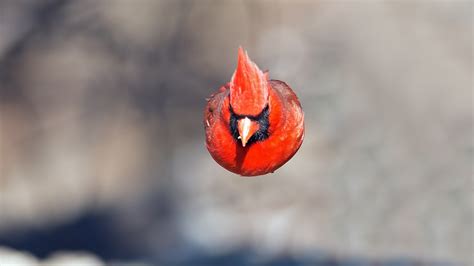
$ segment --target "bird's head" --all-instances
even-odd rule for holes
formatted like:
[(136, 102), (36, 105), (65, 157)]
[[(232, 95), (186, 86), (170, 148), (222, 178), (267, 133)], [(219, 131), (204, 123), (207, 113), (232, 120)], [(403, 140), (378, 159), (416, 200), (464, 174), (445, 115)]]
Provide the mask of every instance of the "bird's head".
[(239, 46), (237, 67), (233, 75), (229, 84), (230, 88), (230, 92), (231, 128), (234, 137), (240, 140), (244, 148), (247, 143), (259, 140), (262, 140), (268, 137), (268, 109), (269, 87), (268, 74), (261, 71), (255, 63), (251, 61), (246, 51)]

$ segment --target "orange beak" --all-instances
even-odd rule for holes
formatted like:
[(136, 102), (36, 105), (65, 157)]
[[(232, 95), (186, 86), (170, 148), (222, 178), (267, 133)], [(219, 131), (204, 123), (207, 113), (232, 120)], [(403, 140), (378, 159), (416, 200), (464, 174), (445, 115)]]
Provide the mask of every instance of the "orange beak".
[(247, 116), (245, 118), (238, 120), (238, 126), (237, 124), (239, 134), (239, 138), (242, 142), (242, 146), (245, 147), (248, 141), (254, 133), (258, 131), (259, 127), (258, 123), (255, 121), (250, 120)]

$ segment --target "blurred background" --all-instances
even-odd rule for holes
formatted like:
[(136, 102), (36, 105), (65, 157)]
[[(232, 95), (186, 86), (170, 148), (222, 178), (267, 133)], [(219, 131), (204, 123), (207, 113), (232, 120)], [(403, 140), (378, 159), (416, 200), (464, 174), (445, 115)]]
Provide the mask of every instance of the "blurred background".
[[(107, 263), (167, 265), (465, 265), (472, 264), (473, 240), (473, 1), (285, 1), (31, 0), (0, 0), (0, 265), (103, 265)], [(229, 80), (234, 70), (239, 44), (262, 69), (270, 69), (270, 77), (288, 82), (301, 99), (306, 119), (306, 138), (297, 156), (273, 174), (246, 180), (225, 170), (212, 160), (204, 145), (202, 117), (206, 97)]]

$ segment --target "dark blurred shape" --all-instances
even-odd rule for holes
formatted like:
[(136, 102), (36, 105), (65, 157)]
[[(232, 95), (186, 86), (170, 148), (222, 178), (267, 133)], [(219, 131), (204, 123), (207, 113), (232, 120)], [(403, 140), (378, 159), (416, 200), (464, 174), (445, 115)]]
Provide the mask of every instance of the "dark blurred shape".
[(43, 259), (60, 250), (79, 251), (88, 251), (108, 260), (112, 259), (121, 260), (129, 260), (143, 256), (137, 248), (129, 244), (128, 240), (123, 238), (118, 238), (119, 234), (111, 221), (111, 217), (105, 213), (91, 213), (70, 223), (63, 224), (49, 228), (34, 229), (30, 229), (19, 231), (13, 231), (3, 234), (0, 238), (0, 245), (10, 247), (19, 250), (27, 250), (36, 256)]

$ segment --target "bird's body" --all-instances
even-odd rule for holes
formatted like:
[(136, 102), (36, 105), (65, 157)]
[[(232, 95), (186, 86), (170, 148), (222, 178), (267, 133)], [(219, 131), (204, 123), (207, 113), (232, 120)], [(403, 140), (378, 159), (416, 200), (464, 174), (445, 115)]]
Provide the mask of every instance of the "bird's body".
[(214, 159), (222, 166), (228, 170), (244, 176), (253, 176), (266, 174), (274, 171), (287, 162), (297, 151), (302, 143), (304, 135), (304, 116), (298, 98), (288, 85), (281, 81), (268, 79), (268, 74), (261, 72), (255, 64), (251, 62), (246, 53), (240, 47), (238, 65), (231, 82), (225, 85), (209, 98), (205, 111), (204, 122), (207, 148)]

